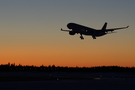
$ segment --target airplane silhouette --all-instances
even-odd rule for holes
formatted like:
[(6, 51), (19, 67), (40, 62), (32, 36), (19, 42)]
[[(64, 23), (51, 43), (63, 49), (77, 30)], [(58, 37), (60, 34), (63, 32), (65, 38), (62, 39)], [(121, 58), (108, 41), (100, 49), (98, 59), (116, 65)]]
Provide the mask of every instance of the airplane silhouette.
[(92, 36), (93, 39), (97, 39), (95, 38), (98, 37), (108, 34), (111, 34), (107, 32), (109, 32), (113, 33), (114, 30), (125, 29), (129, 27), (130, 26), (118, 28), (108, 29), (106, 29), (107, 25), (107, 23), (106, 21), (102, 28), (103, 29), (99, 30), (91, 28), (81, 25), (74, 23), (68, 23), (67, 26), (69, 30), (63, 30), (61, 27), (61, 31), (64, 31), (69, 32), (70, 35), (75, 35), (77, 33), (78, 34), (79, 32), (81, 36), (79, 37), (82, 39), (83, 39), (85, 38), (81, 35), (88, 35)]

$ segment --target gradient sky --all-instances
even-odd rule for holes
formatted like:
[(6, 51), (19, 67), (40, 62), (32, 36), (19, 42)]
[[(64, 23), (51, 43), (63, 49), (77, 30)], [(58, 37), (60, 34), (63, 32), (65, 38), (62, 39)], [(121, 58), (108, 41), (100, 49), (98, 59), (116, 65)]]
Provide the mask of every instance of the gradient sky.
[[(135, 0), (1, 0), (0, 3), (0, 64), (7, 64), (8, 62), (17, 64), (28, 65), (34, 65), (38, 66), (42, 65), (42, 64), (46, 66), (50, 65), (63, 66), (77, 66), (81, 67), (102, 66), (104, 65), (107, 66), (111, 65), (126, 66), (130, 67), (135, 66), (135, 4)], [(67, 29), (66, 25), (71, 22), (81, 24), (89, 27), (97, 29), (101, 29), (104, 23), (108, 22), (107, 28), (114, 28), (121, 27), (129, 25), (129, 28), (124, 30), (120, 30), (115, 33), (106, 35), (102, 37), (98, 37), (94, 41), (91, 36), (84, 36), (85, 40), (80, 40), (80, 35), (78, 34), (74, 36), (70, 36), (67, 32), (60, 32), (60, 28)]]

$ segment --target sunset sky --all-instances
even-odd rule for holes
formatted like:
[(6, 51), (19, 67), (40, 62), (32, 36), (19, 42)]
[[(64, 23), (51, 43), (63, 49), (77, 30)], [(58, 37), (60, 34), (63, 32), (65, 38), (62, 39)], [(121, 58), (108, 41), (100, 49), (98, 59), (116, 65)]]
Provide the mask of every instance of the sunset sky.
[[(42, 65), (42, 64), (46, 66), (50, 65), (63, 66), (77, 66), (82, 67), (101, 66), (105, 65), (106, 66), (118, 65), (116, 66), (126, 66), (130, 67), (135, 66), (135, 0), (1, 0), (0, 3), (0, 64), (7, 64), (8, 62), (17, 64), (26, 65), (34, 65), (38, 66)], [(60, 31), (61, 28), (68, 29), (67, 24), (71, 22), (77, 23), (86, 26), (97, 29), (101, 29), (104, 23), (108, 22), (107, 28), (114, 28), (123, 27), (129, 25), (129, 29), (118, 30), (117, 33), (110, 34), (100, 37), (94, 40), (91, 36), (84, 36), (84, 40), (81, 40), (79, 34), (72, 36), (69, 35), (68, 32), (64, 32)]]

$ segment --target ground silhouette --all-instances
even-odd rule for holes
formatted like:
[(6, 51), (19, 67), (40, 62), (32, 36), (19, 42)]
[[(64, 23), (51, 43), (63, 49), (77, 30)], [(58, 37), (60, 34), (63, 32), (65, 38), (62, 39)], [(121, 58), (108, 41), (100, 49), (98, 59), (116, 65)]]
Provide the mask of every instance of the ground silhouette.
[(1, 64), (0, 67), (0, 71), (3, 71), (1, 72), (6, 71), (7, 73), (7, 71), (11, 72), (12, 71), (18, 72), (19, 71), (23, 71), (27, 72), (25, 71), (29, 72), (33, 71), (44, 72), (135, 72), (135, 67), (128, 67), (112, 66), (104, 66), (88, 67), (70, 67), (64, 66), (66, 67), (60, 66), (51, 65), (47, 66), (42, 65), (40, 66), (32, 66), (34, 65), (28, 66), (30, 65), (22, 66), (21, 64), (17, 65), (16, 66), (14, 62), (13, 64), (7, 63), (9, 64)]

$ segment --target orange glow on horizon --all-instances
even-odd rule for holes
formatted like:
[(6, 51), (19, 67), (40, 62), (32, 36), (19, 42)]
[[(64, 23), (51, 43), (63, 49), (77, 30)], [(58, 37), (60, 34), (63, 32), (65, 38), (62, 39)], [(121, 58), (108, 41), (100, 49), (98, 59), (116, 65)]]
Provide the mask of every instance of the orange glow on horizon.
[(122, 66), (127, 67), (125, 66), (131, 67), (135, 66), (134, 63), (135, 63), (135, 59), (134, 52), (135, 54), (134, 47), (125, 48), (123, 48), (127, 46), (119, 47), (120, 46), (115, 46), (115, 48), (110, 48), (109, 44), (105, 46), (99, 45), (96, 46), (92, 44), (90, 48), (89, 45), (84, 45), (85, 48), (82, 48), (82, 46), (80, 43), (77, 47), (74, 43), (74, 46), (70, 47), (69, 45), (65, 46), (65, 45), (56, 44), (55, 46), (51, 45), (47, 45), (48, 46), (44, 47), (46, 45), (41, 46), (34, 45), (24, 46), (19, 46), (19, 45), (15, 47), (14, 46), (8, 47), (4, 47), (1, 49), (0, 56), (1, 63), (0, 64), (7, 64), (8, 62), (13, 63), (14, 63), (17, 65), (21, 64), (22, 65), (32, 65), (39, 66), (43, 65), (46, 66), (50, 65), (61, 66), (76, 67), (76, 66), (80, 67), (84, 67), (103, 66)]

